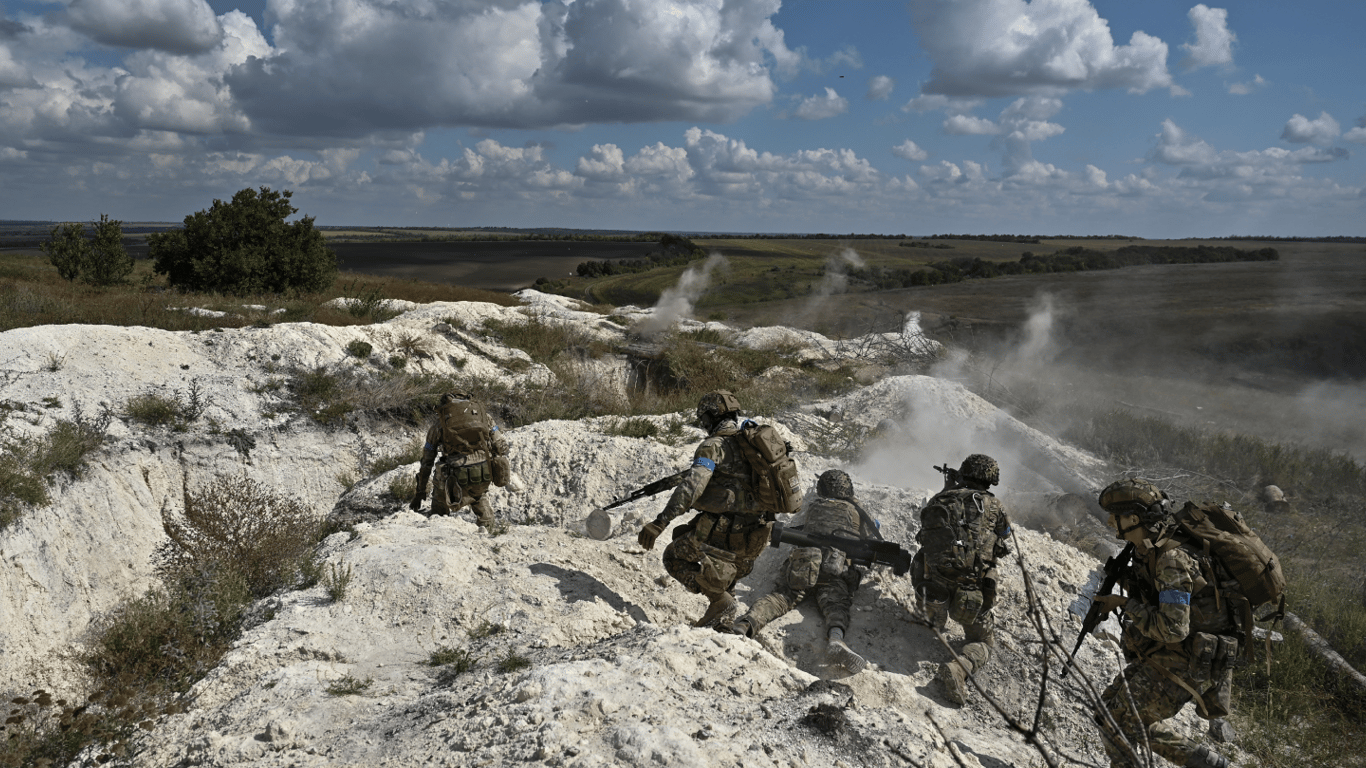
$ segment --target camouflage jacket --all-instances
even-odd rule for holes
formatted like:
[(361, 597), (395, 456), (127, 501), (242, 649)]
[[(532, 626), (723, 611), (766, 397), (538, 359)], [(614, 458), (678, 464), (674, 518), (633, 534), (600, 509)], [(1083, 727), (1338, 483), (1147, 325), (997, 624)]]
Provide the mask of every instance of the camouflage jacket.
[(673, 520), (691, 509), (724, 514), (750, 514), (762, 517), (763, 513), (755, 507), (752, 470), (736, 442), (740, 427), (736, 420), (728, 420), (721, 423), (696, 449), (692, 464), (656, 519), (664, 528)]
[(1124, 607), (1127, 634), (1138, 635), (1129, 640), (1171, 645), (1183, 642), (1194, 632), (1222, 635), (1238, 634), (1238, 625), (1229, 596), (1218, 594), (1222, 584), (1227, 589), (1227, 580), (1221, 565), (1210, 563), (1216, 583), (1210, 583), (1205, 577), (1195, 556), (1177, 541), (1167, 541), (1156, 546), (1143, 555), (1138, 555), (1129, 574), (1119, 582), (1130, 596)]

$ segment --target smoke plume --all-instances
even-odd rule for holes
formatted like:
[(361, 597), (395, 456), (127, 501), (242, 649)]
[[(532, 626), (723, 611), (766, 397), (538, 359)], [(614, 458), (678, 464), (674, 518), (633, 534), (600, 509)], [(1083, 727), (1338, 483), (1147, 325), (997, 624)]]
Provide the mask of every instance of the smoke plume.
[(712, 252), (702, 265), (690, 267), (682, 274), (677, 284), (663, 291), (651, 314), (637, 325), (637, 331), (644, 335), (654, 335), (667, 330), (680, 320), (691, 317), (695, 303), (710, 285), (712, 273), (719, 268), (724, 270), (729, 266), (727, 260), (718, 252)]

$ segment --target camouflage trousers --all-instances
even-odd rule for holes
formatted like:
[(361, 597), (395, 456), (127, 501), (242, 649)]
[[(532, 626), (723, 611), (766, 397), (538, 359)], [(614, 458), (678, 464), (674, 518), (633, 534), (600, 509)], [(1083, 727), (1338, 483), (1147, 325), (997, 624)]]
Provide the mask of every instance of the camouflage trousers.
[(480, 526), (491, 528), (495, 521), (491, 503), (486, 494), (490, 488), (490, 483), (479, 483), (464, 487), (455, 481), (445, 465), (438, 465), (435, 473), (436, 481), (432, 490), (432, 513), (436, 515), (448, 515), (458, 512), (468, 506), (476, 516)]
[(737, 521), (740, 516), (703, 512), (686, 524), (675, 529), (673, 541), (664, 550), (662, 560), (666, 571), (691, 592), (711, 596), (733, 591), (736, 582), (752, 571), (754, 562), (768, 545), (772, 525), (757, 516), (749, 516)]
[[(1136, 752), (1142, 756), (1145, 731), (1149, 749), (1178, 766), (1184, 765), (1199, 743), (1184, 736), (1168, 721), (1193, 699), (1192, 694), (1161, 671), (1152, 660), (1132, 663), (1108, 686), (1103, 695), (1106, 708)], [(1200, 682), (1185, 679), (1180, 669), (1167, 668), (1198, 692), (1207, 703), (1226, 710), (1231, 687), (1232, 669), (1227, 669), (1211, 679)], [(1112, 731), (1104, 721), (1100, 723), (1105, 748), (1113, 768), (1126, 768), (1132, 764), (1117, 745)], [(1124, 680), (1128, 681), (1133, 707), (1125, 691)]]
[(781, 586), (757, 600), (742, 619), (748, 621), (755, 634), (767, 624), (794, 609), (809, 595), (814, 592), (817, 604), (825, 620), (827, 630), (835, 628), (847, 631), (850, 621), (850, 612), (857, 575), (852, 580), (846, 575), (823, 575), (811, 590), (796, 590), (784, 581)]
[(983, 643), (989, 646), (994, 645), (994, 624), (993, 609), (996, 597), (996, 581), (994, 569), (989, 570), (973, 585), (965, 585), (942, 578), (935, 573), (927, 574), (921, 552), (917, 554), (911, 565), (911, 577), (918, 603), (935, 627), (942, 631), (950, 618), (962, 625), (967, 643)]

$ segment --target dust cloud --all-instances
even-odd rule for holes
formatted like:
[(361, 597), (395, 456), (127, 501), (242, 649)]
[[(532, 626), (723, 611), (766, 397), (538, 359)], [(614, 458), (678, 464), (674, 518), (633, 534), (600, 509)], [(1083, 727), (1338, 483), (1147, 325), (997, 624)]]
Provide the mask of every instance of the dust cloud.
[(712, 252), (702, 265), (690, 267), (680, 276), (678, 283), (664, 290), (649, 316), (636, 325), (636, 331), (645, 336), (652, 336), (668, 330), (680, 320), (691, 318), (695, 303), (711, 285), (711, 278), (714, 271), (728, 269), (729, 265), (724, 256), (718, 252)]

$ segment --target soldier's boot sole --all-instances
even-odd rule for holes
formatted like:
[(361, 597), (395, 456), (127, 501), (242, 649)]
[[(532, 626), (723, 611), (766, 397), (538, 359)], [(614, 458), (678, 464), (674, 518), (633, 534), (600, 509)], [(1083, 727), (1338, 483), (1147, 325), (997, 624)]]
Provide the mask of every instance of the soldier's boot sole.
[(1185, 763), (1185, 768), (1238, 768), (1225, 757), (1202, 744), (1189, 754)]
[(729, 627), (736, 617), (738, 604), (735, 598), (728, 593), (721, 593), (721, 595), (713, 599), (706, 612), (694, 623), (694, 627), (721, 626)]
[(841, 667), (854, 674), (858, 673), (867, 667), (867, 661), (860, 655), (851, 650), (842, 640), (831, 641), (828, 649), (827, 656), (830, 663)]
[(937, 677), (944, 690), (946, 697), (953, 704), (961, 706), (966, 703), (968, 694), (967, 685), (967, 674), (956, 660), (941, 664)]

